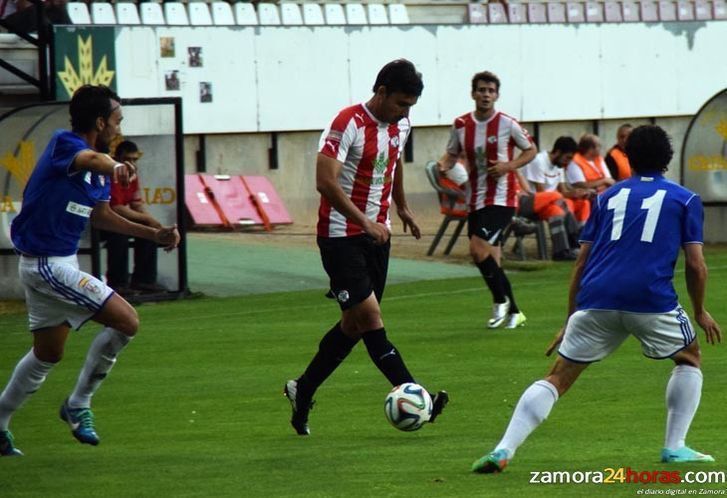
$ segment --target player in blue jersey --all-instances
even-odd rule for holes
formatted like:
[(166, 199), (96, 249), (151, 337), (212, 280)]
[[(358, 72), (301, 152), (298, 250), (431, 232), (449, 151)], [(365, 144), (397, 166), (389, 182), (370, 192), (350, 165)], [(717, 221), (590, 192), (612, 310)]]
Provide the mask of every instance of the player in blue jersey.
[(570, 286), (568, 320), (548, 350), (549, 355), (560, 342), (559, 357), (545, 379), (535, 382), (523, 393), (502, 439), (492, 452), (475, 462), (471, 470), (481, 473), (501, 472), (531, 432), (547, 417), (558, 398), (565, 393), (590, 363), (603, 359), (619, 347), (630, 334), (640, 341), (644, 356), (655, 359), (672, 359), (676, 365), (666, 388), (667, 419), (665, 443), (661, 455), (662, 462), (699, 462), (714, 461), (712, 457), (693, 450), (685, 445), (686, 435), (699, 403), (702, 385), (700, 348), (689, 318), (679, 304), (673, 285), (674, 269), (680, 248), (684, 250), (686, 282), (696, 321), (705, 332), (707, 343), (721, 342), (721, 329), (704, 306), (707, 270), (702, 251), (703, 207), (698, 195), (664, 178), (663, 174), (673, 154), (669, 136), (658, 126), (642, 126), (632, 131), (625, 148), (635, 176), (615, 185), (599, 196), (581, 237), (581, 249)]
[(33, 348), (20, 360), (0, 397), (0, 456), (23, 455), (15, 446), (8, 428), (11, 417), (29, 395), (37, 391), (54, 365), (60, 361), (71, 328), (78, 329), (88, 320), (94, 320), (104, 326), (91, 345), (74, 390), (61, 406), (60, 417), (70, 426), (73, 436), (82, 443), (97, 445), (99, 441), (90, 407), (92, 397), (116, 361), (116, 357), (135, 335), (139, 324), (137, 313), (128, 303), (100, 280), (79, 270), (76, 255), (82, 233), (89, 219), (94, 227), (152, 240), (171, 250), (180, 242), (176, 226), (155, 228), (131, 222), (114, 213), (109, 206), (111, 176), (124, 186), (136, 175), (133, 164), (116, 162), (108, 154), (110, 142), (120, 134), (120, 124), (123, 118), (120, 98), (107, 87), (85, 85), (75, 92), (70, 103), (71, 131), (60, 130), (55, 132), (33, 171), (24, 191), (21, 211), (11, 225), (11, 235), (16, 251), (20, 254), (19, 275), (25, 290)]

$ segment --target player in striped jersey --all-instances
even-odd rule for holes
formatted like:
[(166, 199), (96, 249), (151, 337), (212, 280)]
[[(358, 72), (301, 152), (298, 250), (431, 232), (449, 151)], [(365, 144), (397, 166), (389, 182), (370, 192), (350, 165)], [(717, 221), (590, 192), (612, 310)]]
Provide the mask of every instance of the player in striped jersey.
[[(495, 104), (499, 97), (500, 82), (498, 77), (488, 70), (473, 75), (471, 96), (475, 103), (475, 110), (455, 119), (445, 153), (439, 161), (439, 173), (444, 173), (453, 167), (460, 152), (464, 151), (468, 159), (470, 191), (468, 226), (468, 235), (470, 239), (470, 253), (493, 296), (493, 311), (488, 323), (488, 328), (496, 328), (504, 324), (506, 328), (515, 328), (524, 324), (526, 319), (516, 303), (509, 280), (500, 266), (502, 236), (516, 211), (519, 187), (515, 171), (528, 163), (535, 157), (537, 150), (528, 134), (515, 119), (495, 109)], [(519, 148), (522, 152), (515, 158), (514, 148)]]
[[(322, 339), (317, 353), (301, 376), (286, 383), (284, 390), (292, 405), (292, 425), (299, 435), (309, 435), (308, 416), (315, 391), (347, 356), (361, 338), (372, 360), (393, 386), (414, 381), (398, 351), (388, 339), (381, 316), (380, 305), (386, 282), (390, 244), (389, 206), (393, 198), (405, 232), (408, 228), (416, 239), (420, 239), (420, 231), (407, 204), (403, 188), (402, 152), (410, 131), (409, 110), (417, 101), (423, 89), (421, 77), (411, 62), (399, 58), (384, 66), (379, 73), (373, 88), (374, 95), (369, 101), (343, 109), (322, 134), (317, 158), (316, 185), (321, 197), (317, 230), (322, 262), (330, 280), (330, 296), (336, 299), (342, 311), (341, 319)], [(434, 405), (430, 421), (434, 421), (448, 401), (447, 392), (441, 391), (432, 396)]]

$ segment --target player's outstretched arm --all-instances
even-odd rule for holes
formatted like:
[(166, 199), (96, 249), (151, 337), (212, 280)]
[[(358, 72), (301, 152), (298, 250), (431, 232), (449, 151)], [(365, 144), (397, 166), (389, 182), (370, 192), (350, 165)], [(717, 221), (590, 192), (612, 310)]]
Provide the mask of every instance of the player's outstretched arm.
[(417, 240), (421, 237), (420, 227), (415, 222), (413, 213), (407, 205), (404, 189), (404, 178), (403, 180), (404, 170), (403, 165), (400, 158), (397, 163), (396, 172), (394, 176), (393, 185), (392, 196), (397, 206), (397, 213), (403, 224), (403, 230), (406, 234), (408, 228)]
[(130, 206), (118, 204), (120, 205), (111, 206), (111, 209), (117, 214), (133, 222), (149, 226), (153, 228), (162, 228), (162, 224), (157, 221), (148, 211), (136, 209), (132, 205)]
[(111, 209), (108, 202), (98, 202), (94, 207), (91, 216), (91, 222), (94, 228), (123, 234), (135, 237), (145, 238), (163, 246), (166, 251), (170, 251), (177, 247), (180, 241), (180, 237), (176, 225), (165, 227), (155, 228), (130, 221), (120, 216)]
[(133, 180), (136, 175), (136, 168), (131, 162), (120, 163), (107, 154), (97, 152), (89, 149), (82, 151), (76, 155), (71, 168), (75, 171), (86, 170), (113, 177), (114, 181), (119, 183), (125, 187)]
[(703, 253), (703, 248), (702, 244), (693, 243), (684, 245), (685, 261), (685, 275), (687, 288), (693, 308), (695, 319), (701, 328), (705, 331), (707, 342), (711, 344), (721, 343), (722, 338), (722, 334), (720, 326), (712, 317), (705, 307), (704, 302), (708, 272)]
[(345, 193), (341, 187), (338, 180), (343, 165), (338, 161), (321, 153), (317, 155), (316, 172), (316, 189), (340, 213), (360, 227), (379, 244), (384, 244), (390, 237), (388, 229), (385, 225), (373, 222), (360, 210), (356, 206)]

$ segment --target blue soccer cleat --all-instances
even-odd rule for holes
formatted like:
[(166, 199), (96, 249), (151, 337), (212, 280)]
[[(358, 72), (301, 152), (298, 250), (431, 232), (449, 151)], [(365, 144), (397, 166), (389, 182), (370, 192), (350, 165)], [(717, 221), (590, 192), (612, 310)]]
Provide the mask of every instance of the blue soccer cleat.
[(501, 449), (492, 452), (482, 457), (472, 464), (472, 471), (478, 473), (498, 473), (503, 471), (511, 459), (506, 449)]
[(61, 419), (67, 423), (71, 429), (71, 433), (79, 442), (95, 446), (100, 443), (100, 439), (95, 430), (93, 413), (90, 408), (80, 408), (76, 409), (69, 407), (67, 399), (61, 407), (59, 415)]
[(668, 463), (680, 463), (703, 462), (715, 462), (714, 458), (710, 455), (704, 454), (696, 451), (686, 446), (685, 446), (675, 450), (664, 448), (661, 453), (661, 462)]
[(0, 431), (0, 457), (5, 456), (23, 456), (23, 453), (19, 449), (14, 446), (14, 440), (12, 434), (8, 431)]

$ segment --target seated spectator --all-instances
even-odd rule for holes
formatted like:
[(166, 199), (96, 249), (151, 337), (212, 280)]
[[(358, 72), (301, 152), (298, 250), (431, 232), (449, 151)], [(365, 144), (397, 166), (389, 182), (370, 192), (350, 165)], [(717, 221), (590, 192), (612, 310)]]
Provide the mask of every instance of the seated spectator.
[(620, 181), (631, 177), (631, 169), (630, 164), (625, 152), (625, 148), (626, 142), (633, 128), (630, 124), (622, 124), (617, 131), (617, 142), (608, 152), (605, 159), (608, 168), (611, 175), (615, 181)]
[(600, 153), (601, 149), (600, 139), (594, 134), (584, 134), (580, 139), (578, 145), (578, 150), (573, 157), (573, 160), (566, 170), (566, 176), (567, 182), (576, 188), (591, 189), (595, 189), (598, 194), (615, 183), (609, 172), (604, 160)]
[(553, 249), (553, 260), (573, 260), (577, 257), (578, 235), (590, 214), (590, 198), (595, 191), (578, 188), (570, 188), (565, 181), (564, 169), (570, 164), (577, 149), (576, 141), (569, 137), (558, 137), (551, 151), (542, 151), (528, 164), (522, 168), (522, 178), (521, 183), (524, 193), (520, 198), (520, 206), (519, 215), (548, 222)]
[[(122, 295), (132, 295), (138, 292), (161, 292), (167, 290), (157, 284), (157, 247), (154, 242), (139, 238), (134, 238), (134, 270), (129, 282), (129, 236), (110, 232), (103, 232), (103, 237), (106, 241), (107, 255), (107, 281), (109, 286)], [(139, 179), (138, 175), (126, 188), (112, 181), (110, 206), (117, 214), (131, 221), (160, 229), (162, 224), (149, 214), (140, 193)], [(114, 158), (120, 162), (128, 162), (138, 167), (138, 162), (142, 155), (136, 144), (130, 141), (123, 141), (116, 147)]]
[[(18, 32), (28, 33), (38, 31), (36, 5), (26, 0), (6, 0), (15, 3), (15, 12), (3, 18), (3, 20), (8, 29)], [(43, 10), (46, 21), (50, 24), (72, 24), (66, 9), (68, 0), (43, 0)]]

